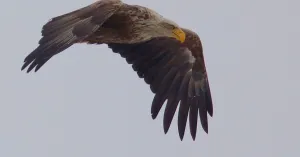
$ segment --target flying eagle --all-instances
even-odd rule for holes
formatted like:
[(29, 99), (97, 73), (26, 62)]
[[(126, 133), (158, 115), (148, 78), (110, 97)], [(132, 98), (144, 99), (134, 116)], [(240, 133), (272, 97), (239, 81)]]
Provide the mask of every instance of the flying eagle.
[(165, 18), (151, 9), (142, 6), (126, 4), (119, 0), (99, 0), (92, 4), (74, 11), (53, 18), (42, 27), (42, 37), (39, 42), (39, 46), (27, 56), (21, 69), (23, 70), (28, 66), (27, 73), (34, 69), (36, 73), (49, 59), (76, 43), (99, 44), (107, 44), (112, 51), (121, 55), (128, 63), (132, 65), (133, 70), (149, 85), (151, 90), (155, 95), (152, 104), (151, 109), (152, 119), (156, 118), (165, 101), (167, 101), (164, 114), (163, 121), (164, 132), (167, 133), (178, 105), (179, 105), (178, 116), (178, 130), (181, 141), (184, 136), (187, 121), (189, 121), (190, 131), (191, 136), (195, 141), (197, 129), (197, 120), (199, 115), (201, 124), (204, 131), (208, 134), (208, 127), (207, 112), (212, 118), (213, 112), (213, 105), (203, 54), (202, 44), (197, 34), (190, 30), (182, 28), (172, 21)]

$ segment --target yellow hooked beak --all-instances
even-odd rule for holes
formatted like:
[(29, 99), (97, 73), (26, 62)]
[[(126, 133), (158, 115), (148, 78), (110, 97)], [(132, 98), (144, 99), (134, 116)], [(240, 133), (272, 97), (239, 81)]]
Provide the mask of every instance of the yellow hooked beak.
[(183, 30), (179, 28), (174, 28), (176, 29), (172, 29), (174, 30), (172, 31), (175, 36), (175, 38), (181, 42), (182, 43), (185, 41), (186, 35), (183, 31)]

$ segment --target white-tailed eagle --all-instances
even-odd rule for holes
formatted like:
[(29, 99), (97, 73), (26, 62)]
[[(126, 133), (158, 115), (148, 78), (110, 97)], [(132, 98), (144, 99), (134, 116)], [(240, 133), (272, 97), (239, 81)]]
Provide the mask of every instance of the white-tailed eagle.
[(136, 71), (139, 77), (144, 79), (146, 83), (150, 85), (151, 90), (155, 95), (151, 106), (152, 119), (156, 118), (165, 101), (167, 101), (164, 113), (163, 124), (165, 133), (167, 133), (178, 106), (178, 130), (181, 141), (183, 138), (187, 121), (189, 122), (191, 136), (195, 141), (197, 128), (197, 122), (198, 116), (205, 132), (208, 133), (208, 129), (207, 112), (211, 117), (213, 114), (213, 105), (203, 54), (202, 44), (197, 34), (190, 30), (181, 27), (150, 9), (142, 6), (125, 4), (119, 0), (100, 0), (92, 4), (69, 13), (55, 17), (45, 24), (42, 29), (42, 37), (39, 42), (39, 46), (34, 50), (25, 58), (22, 70), (28, 67), (27, 72), (32, 70), (37, 71), (51, 58), (76, 43), (101, 44), (107, 44), (112, 51), (119, 54), (126, 59), (127, 62), (132, 65), (133, 70)]

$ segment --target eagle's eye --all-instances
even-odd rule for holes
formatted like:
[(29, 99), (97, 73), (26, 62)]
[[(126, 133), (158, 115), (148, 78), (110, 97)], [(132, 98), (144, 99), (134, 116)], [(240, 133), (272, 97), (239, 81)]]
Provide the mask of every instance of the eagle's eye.
[(167, 28), (168, 29), (172, 30), (176, 28), (174, 25), (167, 23), (163, 23), (163, 26)]

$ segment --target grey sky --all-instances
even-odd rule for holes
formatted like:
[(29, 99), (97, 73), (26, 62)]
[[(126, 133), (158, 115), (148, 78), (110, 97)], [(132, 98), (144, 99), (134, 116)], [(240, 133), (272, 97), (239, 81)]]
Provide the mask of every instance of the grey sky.
[(213, 1), (185, 0), (126, 0), (127, 3), (143, 5), (151, 8), (181, 25), (197, 32), (203, 41), (205, 57), (211, 86), (215, 112), (214, 117), (209, 119), (209, 135), (205, 134), (199, 126), (195, 143), (187, 133), (182, 143), (178, 136), (176, 118), (166, 136), (163, 132), (161, 113), (154, 122), (150, 115), (150, 106), (153, 96), (149, 88), (120, 56), (111, 52), (105, 45), (99, 46), (75, 45), (52, 59), (37, 73), (26, 74), (20, 70), (24, 57), (37, 46), (42, 25), (53, 17), (90, 4), (94, 0), (24, 0), (2, 2), (0, 13), (1, 21), (1, 65), (0, 90), (2, 98), (0, 100), (0, 157), (53, 157), (136, 156), (151, 157), (156, 156), (177, 157), (252, 157), (256, 156), (269, 157), (296, 157), (300, 156), (299, 97), (300, 80), (299, 70), (300, 2), (296, 0), (217, 0)]

